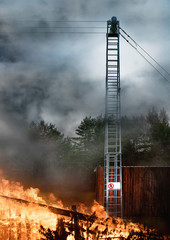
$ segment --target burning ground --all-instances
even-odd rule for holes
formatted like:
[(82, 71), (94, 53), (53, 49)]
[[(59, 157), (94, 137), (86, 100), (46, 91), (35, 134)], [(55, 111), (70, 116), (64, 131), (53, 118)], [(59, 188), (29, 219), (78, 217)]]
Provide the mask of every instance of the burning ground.
[(107, 217), (103, 207), (96, 202), (91, 207), (79, 204), (76, 211), (75, 206), (70, 212), (69, 208), (65, 208), (60, 200), (58, 202), (53, 194), (46, 195), (43, 199), (38, 188), (31, 188), (26, 189), (18, 182), (12, 182), (2, 177), (1, 175), (0, 184), (0, 239), (5, 240), (16, 240), (53, 239), (68, 239), (66, 240), (75, 239), (88, 239), (86, 240), (95, 239), (168, 239), (168, 237), (157, 233), (155, 230), (152, 230), (142, 225), (119, 219), (112, 219), (111, 217)]

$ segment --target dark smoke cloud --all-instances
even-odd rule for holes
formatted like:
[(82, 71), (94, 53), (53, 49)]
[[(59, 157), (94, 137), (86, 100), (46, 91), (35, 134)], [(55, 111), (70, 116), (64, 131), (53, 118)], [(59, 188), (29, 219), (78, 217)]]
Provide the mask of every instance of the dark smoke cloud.
[[(62, 23), (52, 21), (75, 20), (108, 20), (112, 15), (116, 15), (120, 21), (122, 26), (136, 35), (137, 40), (141, 40), (150, 47), (153, 40), (152, 35), (161, 40), (155, 43), (154, 51), (158, 43), (161, 50), (165, 52), (164, 41), (161, 36), (166, 33), (169, 16), (169, 12), (167, 11), (168, 1), (157, 2), (154, 12), (152, 9), (154, 1), (138, 1), (134, 0), (128, 1), (84, 1), (72, 0), (71, 2), (63, 1), (10, 1), (0, 1), (1, 8), (0, 53), (1, 69), (0, 73), (1, 77), (1, 109), (8, 114), (16, 114), (28, 122), (39, 119), (45, 118), (45, 120), (52, 121), (62, 130), (70, 134), (75, 129), (76, 125), (69, 122), (70, 117), (77, 125), (83, 116), (88, 115), (96, 115), (104, 112), (104, 101), (105, 57), (105, 36), (96, 36), (61, 34), (31, 33), (31, 32), (48, 31), (48, 27), (63, 26)], [(159, 83), (152, 79), (159, 79), (163, 86), (165, 83), (148, 68), (150, 67), (140, 62), (143, 67), (138, 73), (132, 70), (130, 76), (124, 76), (126, 72), (123, 73), (122, 79), (122, 102), (123, 110), (128, 109), (123, 113), (132, 112), (134, 115), (139, 104), (141, 107), (141, 98), (144, 105), (149, 106), (158, 104), (155, 96), (161, 95), (161, 101), (165, 108), (167, 107), (167, 97), (168, 91), (159, 95)], [(70, 26), (86, 26), (90, 24), (71, 23), (67, 22), (64, 26), (68, 27), (67, 32)], [(160, 61), (168, 68), (168, 64), (163, 59), (169, 60), (165, 54), (160, 57)], [(139, 92), (139, 85), (135, 81), (138, 77), (143, 84), (140, 88), (141, 97), (135, 92)], [(132, 98), (137, 99), (133, 112), (130, 104)], [(126, 52), (127, 45), (122, 45), (122, 52)], [(132, 64), (131, 68), (135, 66), (135, 61), (132, 55)], [(124, 65), (129, 65), (129, 62), (124, 62), (121, 69), (124, 69)], [(32, 27), (45, 27), (45, 30), (37, 29)], [(147, 100), (143, 98), (143, 93), (148, 95)], [(149, 74), (143, 74), (144, 67)], [(60, 28), (54, 31), (63, 31)], [(148, 85), (145, 83), (148, 77)], [(123, 87), (129, 85), (129, 89)], [(131, 79), (130, 84), (127, 78)]]
[[(16, 1), (10, 0), (0, 0), (0, 123), (1, 165), (5, 167), (6, 161), (10, 161), (17, 173), (26, 170), (29, 174), (33, 171), (35, 162), (41, 158), (44, 146), (31, 142), (25, 131), (26, 126), (32, 121), (44, 120), (55, 124), (61, 131), (73, 136), (74, 130), (86, 114), (94, 116), (104, 113), (105, 75), (105, 35), (37, 33), (41, 31), (49, 31), (50, 27), (63, 26), (68, 27), (64, 30), (60, 29), (54, 29), (50, 31), (69, 31), (71, 26), (105, 26), (105, 23), (75, 23), (71, 22), (63, 23), (54, 21), (81, 20), (88, 20), (105, 21), (116, 15), (122, 27), (140, 44), (150, 51), (152, 56), (156, 56), (161, 64), (170, 70), (169, 59), (169, 27), (170, 17), (168, 0), (157, 1), (139, 0), (126, 1), (122, 0), (87, 0), (56, 1), (38, 0), (20, 0)], [(164, 108), (170, 113), (169, 97), (170, 84), (165, 81), (148, 65), (130, 50), (128, 45), (121, 39), (121, 71), (122, 101), (122, 114), (132, 115), (146, 113), (149, 108), (155, 105), (159, 108)]]

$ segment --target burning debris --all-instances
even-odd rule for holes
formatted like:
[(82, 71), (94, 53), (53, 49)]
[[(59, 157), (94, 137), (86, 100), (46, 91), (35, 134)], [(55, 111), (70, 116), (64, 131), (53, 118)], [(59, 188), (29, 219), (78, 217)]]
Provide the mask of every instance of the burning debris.
[(104, 231), (99, 231), (98, 227), (92, 230), (89, 228), (92, 226), (86, 226), (86, 229), (83, 224), (71, 223), (65, 223), (64, 219), (60, 218), (62, 219), (58, 219), (58, 224), (57, 222), (56, 230), (45, 229), (43, 226), (40, 226), (40, 233), (46, 238), (40, 238), (43, 240), (64, 240), (71, 239), (80, 240), (91, 239), (95, 240), (110, 239), (108, 240), (114, 239), (129, 240), (134, 239), (138, 239), (142, 240), (147, 239), (154, 239), (152, 240), (160, 239), (158, 240), (169, 239), (154, 231), (149, 229), (145, 232), (141, 230), (142, 231), (137, 231), (131, 230), (128, 237), (120, 236), (113, 236), (113, 234), (109, 232), (108, 227), (107, 225)]
[(1, 177), (0, 184), (0, 239), (5, 240), (27, 240), (42, 239), (49, 240), (53, 239), (70, 240), (76, 240), (85, 239), (89, 240), (96, 239), (160, 239), (169, 239), (164, 236), (160, 235), (154, 230), (146, 228), (142, 225), (137, 224), (117, 218), (115, 219), (106, 216), (106, 213), (101, 205), (99, 205), (96, 201), (89, 211), (84, 205), (79, 205), (77, 210), (73, 205), (72, 210), (64, 209), (60, 201), (58, 204), (50, 204), (50, 198), (47, 202), (41, 197), (39, 195), (39, 189), (30, 188), (25, 190), (21, 184), (17, 182), (11, 182)]

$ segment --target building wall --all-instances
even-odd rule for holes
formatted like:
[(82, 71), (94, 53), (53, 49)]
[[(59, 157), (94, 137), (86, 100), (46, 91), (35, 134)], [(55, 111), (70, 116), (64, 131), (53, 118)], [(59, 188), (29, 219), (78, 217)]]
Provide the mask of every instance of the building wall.
[[(170, 217), (170, 167), (122, 167), (123, 187), (123, 213), (124, 217), (154, 216), (157, 217)], [(104, 171), (103, 167), (98, 167), (97, 171), (96, 180), (96, 197), (97, 201), (101, 204), (103, 203), (103, 187)]]

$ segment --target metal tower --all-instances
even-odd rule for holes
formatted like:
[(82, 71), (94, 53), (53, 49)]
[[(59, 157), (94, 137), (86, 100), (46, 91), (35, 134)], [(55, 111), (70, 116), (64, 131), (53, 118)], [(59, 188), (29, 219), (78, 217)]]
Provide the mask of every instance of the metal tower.
[(119, 54), (119, 22), (116, 17), (112, 17), (111, 20), (107, 21), (107, 32), (106, 37), (107, 41), (106, 48), (106, 85), (105, 108), (105, 148), (104, 171), (104, 186), (103, 203), (105, 208), (108, 215), (116, 217), (122, 217), (122, 174), (121, 151), (121, 141), (120, 108), (120, 77)]

